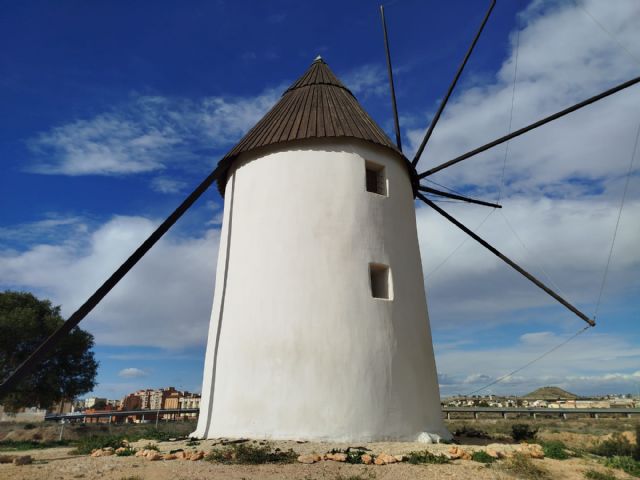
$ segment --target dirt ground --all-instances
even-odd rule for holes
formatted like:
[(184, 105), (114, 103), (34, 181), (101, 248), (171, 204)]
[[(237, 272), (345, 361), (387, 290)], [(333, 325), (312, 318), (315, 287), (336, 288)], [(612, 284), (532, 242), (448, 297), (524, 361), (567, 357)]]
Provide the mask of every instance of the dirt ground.
[[(335, 480), (438, 479), (512, 479), (517, 478), (501, 470), (499, 463), (488, 467), (476, 462), (467, 460), (457, 460), (445, 465), (413, 465), (405, 463), (379, 466), (367, 465), (353, 465), (330, 461), (323, 461), (310, 465), (298, 463), (283, 465), (223, 465), (202, 461), (193, 462), (180, 460), (162, 461), (150, 461), (137, 457), (121, 457), (113, 456), (94, 458), (87, 455), (69, 455), (73, 448), (52, 448), (48, 449), (14, 452), (20, 455), (31, 455), (35, 461), (32, 465), (16, 466), (10, 464), (0, 465), (0, 477), (4, 480), (40, 480), (95, 479), (118, 480), (265, 479)], [(535, 464), (547, 469), (552, 479), (582, 480), (586, 469), (604, 470), (596, 461), (582, 458), (575, 458), (563, 461), (549, 459), (533, 460)], [(369, 449), (374, 453), (400, 454), (426, 449), (433, 453), (445, 453), (450, 445), (428, 445), (413, 443), (392, 442), (358, 445)], [(312, 453), (324, 453), (334, 448), (347, 448), (345, 444), (281, 442), (272, 442), (273, 446), (286, 450), (290, 448), (301, 454)], [(188, 447), (185, 441), (154, 442), (163, 454), (181, 448), (185, 450), (211, 450), (213, 441), (203, 441), (196, 447)], [(131, 444), (140, 449), (150, 441), (142, 440)], [(483, 448), (478, 446), (460, 446), (468, 451)], [(620, 472), (616, 472), (617, 478), (631, 478)]]
[[(152, 461), (139, 457), (124, 457), (110, 456), (95, 458), (88, 455), (72, 455), (73, 447), (52, 448), (22, 451), (0, 451), (0, 455), (30, 455), (34, 460), (32, 465), (0, 464), (0, 480), (40, 480), (103, 479), (107, 480), (276, 479), (322, 480), (485, 479), (508, 480), (519, 478), (503, 470), (503, 459), (489, 466), (470, 460), (455, 460), (448, 464), (415, 465), (404, 463), (378, 466), (372, 465), (354, 465), (332, 461), (322, 461), (312, 464), (295, 463), (282, 465), (223, 465), (204, 461), (166, 460)], [(616, 419), (593, 422), (540, 422), (531, 424), (539, 428), (538, 438), (542, 440), (562, 440), (568, 447), (578, 450), (599, 440), (610, 437), (613, 432), (625, 433), (631, 442), (636, 440), (631, 432), (636, 422)], [(348, 447), (363, 447), (375, 454), (385, 453), (395, 455), (427, 450), (433, 454), (447, 453), (451, 446), (444, 444), (430, 445), (402, 442), (353, 444), (331, 443), (270, 442), (271, 446), (285, 451), (291, 449), (301, 455), (312, 453), (323, 454), (333, 449), (344, 449)], [(472, 426), (490, 433), (494, 440), (456, 438), (459, 446), (470, 453), (475, 450), (491, 448), (499, 452), (516, 448), (506, 435), (512, 426), (511, 422), (493, 421), (452, 422), (447, 425), (452, 432), (462, 425)], [(581, 457), (561, 461), (546, 458), (531, 460), (535, 465), (547, 470), (551, 479), (583, 480), (585, 470), (607, 471), (597, 460)], [(0, 424), (0, 440), (58, 440), (60, 425), (49, 424), (29, 429), (12, 427)], [(149, 443), (154, 444), (164, 453), (175, 450), (210, 452), (219, 442), (211, 440), (202, 441), (196, 446), (191, 446), (184, 440), (162, 442), (142, 439), (130, 445), (141, 450)], [(63, 433), (66, 440), (75, 440), (89, 434), (124, 434), (138, 427), (106, 427), (94, 425), (88, 431), (85, 426), (68, 426)], [(165, 428), (185, 434), (191, 430), (192, 426), (169, 424)], [(609, 471), (619, 479), (632, 479), (619, 470)]]

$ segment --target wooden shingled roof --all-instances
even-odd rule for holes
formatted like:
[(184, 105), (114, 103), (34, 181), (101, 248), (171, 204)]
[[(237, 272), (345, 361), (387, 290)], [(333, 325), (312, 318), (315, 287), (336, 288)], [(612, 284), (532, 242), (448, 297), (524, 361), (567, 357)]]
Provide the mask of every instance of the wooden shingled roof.
[(223, 170), (225, 174), (219, 176), (218, 185), (219, 189), (222, 193), (226, 182), (226, 172), (235, 158), (242, 153), (266, 146), (304, 139), (315, 138), (348, 137), (360, 139), (389, 148), (400, 154), (396, 146), (368, 114), (364, 110), (349, 89), (344, 86), (322, 59), (318, 57), (304, 74), (284, 92), (281, 98), (272, 108), (239, 142), (235, 147), (228, 152), (218, 165), (218, 169)]

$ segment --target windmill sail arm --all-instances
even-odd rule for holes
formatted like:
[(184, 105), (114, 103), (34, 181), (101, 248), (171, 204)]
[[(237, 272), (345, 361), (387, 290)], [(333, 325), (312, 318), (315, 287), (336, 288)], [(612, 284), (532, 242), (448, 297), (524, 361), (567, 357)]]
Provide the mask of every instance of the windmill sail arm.
[(420, 185), (418, 188), (418, 190), (428, 193), (462, 201), (475, 204), (486, 206), (494, 208), (502, 208), (501, 205), (480, 200), (475, 199), (468, 197), (447, 192)]
[(388, 36), (384, 10), (384, 6), (380, 5), (380, 10), (383, 32), (387, 65), (393, 114), (396, 139), (396, 143), (398, 150), (402, 151), (401, 135), (398, 114), (392, 66)]
[(196, 188), (157, 228), (105, 282), (54, 332), (15, 370), (0, 384), (0, 399), (16, 387), (19, 382), (44, 360), (66, 335), (81, 322), (158, 241), (214, 182), (223, 173), (218, 167), (199, 184)]
[(479, 236), (423, 195), (418, 192), (417, 197), (463, 231), (506, 263), (556, 300), (572, 312), (591, 326), (595, 326), (595, 321), (582, 312), (538, 279), (503, 254)]
[(417, 176), (421, 179), (424, 178), (476, 155), (539, 127), (575, 111), (636, 84), (640, 82), (640, 77), (637, 77), (601, 93), (560, 111), (522, 128), (477, 148), (422, 173)]
[(445, 95), (442, 100), (414, 157), (411, 165), (416, 166), (421, 156), (446, 105), (473, 51), (497, 1), (495, 0), (491, 0), (490, 5), (473, 40), (468, 49)]

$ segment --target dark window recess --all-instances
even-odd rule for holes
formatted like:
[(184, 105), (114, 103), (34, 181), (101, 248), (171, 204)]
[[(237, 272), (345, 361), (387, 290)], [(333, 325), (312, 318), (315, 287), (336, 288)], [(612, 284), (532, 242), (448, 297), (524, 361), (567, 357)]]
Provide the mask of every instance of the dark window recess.
[(392, 290), (391, 285), (391, 279), (390, 270), (388, 266), (380, 264), (372, 264), (369, 265), (370, 277), (371, 291), (373, 298), (390, 299)]
[(384, 167), (378, 165), (367, 163), (366, 166), (366, 191), (374, 193), (381, 195), (386, 195), (386, 183), (385, 172)]

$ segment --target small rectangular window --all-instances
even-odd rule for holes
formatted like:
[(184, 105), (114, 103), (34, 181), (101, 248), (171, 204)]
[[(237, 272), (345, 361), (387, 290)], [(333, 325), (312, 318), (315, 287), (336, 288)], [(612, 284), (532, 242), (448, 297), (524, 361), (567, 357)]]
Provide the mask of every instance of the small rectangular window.
[(387, 184), (384, 166), (367, 161), (365, 164), (366, 180), (366, 190), (369, 192), (387, 196)]
[(392, 299), (392, 282), (390, 269), (387, 265), (371, 263), (369, 267), (371, 290), (372, 295), (374, 298), (387, 299)]

